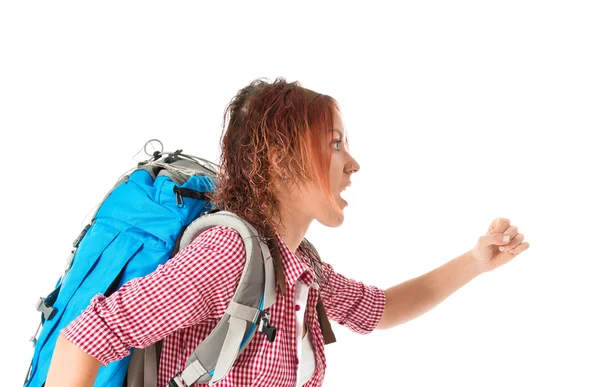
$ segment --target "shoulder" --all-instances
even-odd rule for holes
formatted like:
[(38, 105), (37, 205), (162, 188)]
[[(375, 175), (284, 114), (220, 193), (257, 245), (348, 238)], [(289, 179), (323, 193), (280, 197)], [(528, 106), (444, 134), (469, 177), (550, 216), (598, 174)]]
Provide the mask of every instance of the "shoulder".
[(226, 226), (216, 226), (208, 229), (196, 236), (190, 244), (190, 246), (195, 248), (208, 246), (219, 247), (220, 250), (236, 249), (244, 245), (241, 237), (233, 228)]
[(244, 244), (239, 234), (232, 228), (225, 226), (217, 226), (206, 230), (197, 235), (189, 245), (182, 249), (167, 263), (178, 267), (187, 271), (190, 270), (194, 272), (198, 275), (211, 276), (215, 276), (222, 275), (229, 271), (236, 273), (242, 270), (246, 257)]

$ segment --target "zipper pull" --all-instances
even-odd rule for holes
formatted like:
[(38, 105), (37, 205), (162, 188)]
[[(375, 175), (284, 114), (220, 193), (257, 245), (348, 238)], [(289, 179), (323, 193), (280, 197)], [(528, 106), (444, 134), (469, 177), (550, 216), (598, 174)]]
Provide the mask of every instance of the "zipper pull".
[(177, 204), (178, 208), (183, 208), (184, 205), (183, 200), (181, 193), (177, 192), (176, 195)]
[(177, 187), (175, 186), (173, 190), (175, 194), (176, 198), (177, 206), (179, 208), (183, 208), (184, 204), (183, 202), (183, 198), (181, 194), (181, 190)]

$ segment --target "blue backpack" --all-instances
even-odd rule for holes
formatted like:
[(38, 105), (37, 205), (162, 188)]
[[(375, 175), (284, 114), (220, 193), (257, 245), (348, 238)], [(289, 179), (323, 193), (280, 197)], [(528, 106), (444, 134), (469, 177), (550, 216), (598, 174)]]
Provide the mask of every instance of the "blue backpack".
[[(170, 385), (181, 386), (183, 380), (189, 385), (195, 383), (215, 383), (225, 377), (235, 359), (257, 330), (267, 335), (270, 341), (274, 340), (275, 328), (269, 325), (269, 314), (263, 311), (275, 302), (275, 287), (271, 255), (264, 243), (258, 241), (256, 230), (233, 214), (215, 211), (204, 195), (215, 187), (217, 165), (203, 159), (185, 154), (180, 151), (167, 152), (155, 151), (151, 159), (140, 163), (131, 173), (121, 178), (103, 200), (90, 222), (75, 239), (65, 272), (58, 281), (54, 290), (46, 297), (38, 299), (37, 308), (42, 313), (40, 327), (32, 339), (35, 348), (31, 364), (24, 385), (28, 387), (41, 387), (45, 383), (56, 341), (61, 331), (87, 307), (94, 296), (100, 293), (108, 296), (131, 279), (148, 275), (192, 241), (203, 230), (223, 224), (233, 227), (244, 238), (248, 255), (241, 282), (248, 281), (255, 283), (252, 294), (236, 292), (220, 325), (190, 357), (187, 369), (172, 378)], [(138, 385), (132, 381), (132, 372), (143, 375), (146, 368), (156, 368), (156, 361), (141, 366), (130, 364), (132, 358), (144, 358), (136, 348), (127, 358), (101, 366), (94, 386), (113, 386)], [(227, 357), (220, 365), (218, 360)]]

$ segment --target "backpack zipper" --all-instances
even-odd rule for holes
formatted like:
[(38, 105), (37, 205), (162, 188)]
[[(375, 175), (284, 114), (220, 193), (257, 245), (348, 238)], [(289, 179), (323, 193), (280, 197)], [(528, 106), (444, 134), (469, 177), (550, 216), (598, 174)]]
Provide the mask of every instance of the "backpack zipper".
[(206, 200), (208, 199), (205, 192), (174, 186), (172, 191), (175, 193), (177, 205), (178, 208), (183, 208), (184, 204), (183, 197), (193, 198), (199, 200)]

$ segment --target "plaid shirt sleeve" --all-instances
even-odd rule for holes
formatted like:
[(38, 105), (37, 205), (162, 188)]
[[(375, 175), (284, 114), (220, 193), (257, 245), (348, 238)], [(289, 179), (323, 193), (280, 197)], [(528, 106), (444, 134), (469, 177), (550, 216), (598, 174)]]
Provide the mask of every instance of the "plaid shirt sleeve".
[(230, 228), (221, 226), (209, 229), (196, 238), (192, 243), (149, 275), (129, 281), (108, 298), (101, 295), (95, 296), (82, 314), (61, 331), (64, 337), (105, 365), (128, 355), (132, 347), (146, 347), (175, 331), (209, 319), (221, 317), (234, 293), (245, 263), (245, 252), (243, 242), (237, 233)]
[(323, 262), (323, 275), (324, 279), (321, 284), (321, 295), (328, 317), (339, 324), (347, 327), (353, 331), (362, 334), (367, 334), (373, 331), (381, 319), (386, 302), (385, 293), (383, 290), (374, 286), (369, 286), (355, 280), (347, 278), (340, 274), (334, 271), (331, 265)]

